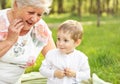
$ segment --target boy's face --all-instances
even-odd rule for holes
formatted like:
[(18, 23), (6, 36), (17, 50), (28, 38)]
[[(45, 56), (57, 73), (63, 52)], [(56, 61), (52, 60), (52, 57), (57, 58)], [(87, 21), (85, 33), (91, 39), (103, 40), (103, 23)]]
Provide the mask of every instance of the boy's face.
[(76, 44), (74, 40), (72, 39), (70, 34), (69, 33), (65, 33), (61, 31), (59, 31), (57, 35), (57, 40), (56, 45), (57, 43), (57, 48), (59, 48), (61, 52), (68, 54), (74, 51), (74, 50), (76, 46)]

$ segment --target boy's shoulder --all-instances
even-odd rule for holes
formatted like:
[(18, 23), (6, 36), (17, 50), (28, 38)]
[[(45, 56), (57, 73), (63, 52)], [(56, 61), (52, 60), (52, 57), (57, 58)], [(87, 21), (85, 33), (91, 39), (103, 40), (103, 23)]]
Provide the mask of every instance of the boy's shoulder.
[(55, 48), (50, 50), (49, 49), (48, 53), (51, 53), (55, 52), (55, 53), (59, 51), (57, 50), (59, 49)]
[(55, 49), (49, 50), (46, 55), (47, 56), (53, 56), (58, 54), (59, 52), (59, 51), (56, 47)]
[(81, 58), (86, 58), (87, 60), (88, 56), (87, 58), (86, 54), (79, 50), (75, 50), (76, 57), (77, 56), (79, 56)]

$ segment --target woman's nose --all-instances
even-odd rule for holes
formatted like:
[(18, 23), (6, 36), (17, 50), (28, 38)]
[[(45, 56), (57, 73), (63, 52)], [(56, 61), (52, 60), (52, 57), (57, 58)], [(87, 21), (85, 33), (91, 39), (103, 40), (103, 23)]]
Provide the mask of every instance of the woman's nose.
[(41, 18), (39, 17), (36, 15), (35, 15), (30, 19), (34, 22), (36, 22)]

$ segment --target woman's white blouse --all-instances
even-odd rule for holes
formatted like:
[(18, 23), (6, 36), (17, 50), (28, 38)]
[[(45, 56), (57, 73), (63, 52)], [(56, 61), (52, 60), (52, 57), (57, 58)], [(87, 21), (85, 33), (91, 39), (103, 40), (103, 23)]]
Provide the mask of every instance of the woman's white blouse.
[[(0, 58), (0, 84), (15, 84), (16, 81), (20, 78), (21, 74), (23, 74), (26, 67), (31, 66), (34, 64), (37, 57), (43, 48), (48, 42), (50, 35), (51, 37), (51, 32), (48, 28), (47, 24), (41, 19), (38, 23), (35, 24), (33, 28), (31, 28), (31, 29), (27, 34), (23, 36), (19, 36), (18, 40), (5, 55)], [(7, 17), (7, 10), (9, 10), (10, 9), (6, 9), (4, 10), (0, 10), (0, 41), (2, 41), (6, 39), (7, 38), (8, 28), (9, 24), (10, 24)], [(39, 29), (39, 33), (38, 31)]]

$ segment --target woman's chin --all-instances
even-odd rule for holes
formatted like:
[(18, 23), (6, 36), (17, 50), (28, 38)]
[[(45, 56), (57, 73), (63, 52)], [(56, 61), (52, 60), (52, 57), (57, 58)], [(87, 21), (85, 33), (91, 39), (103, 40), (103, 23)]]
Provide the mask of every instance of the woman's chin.
[(24, 27), (23, 30), (27, 30), (26, 31), (30, 30), (33, 25), (28, 25)]

